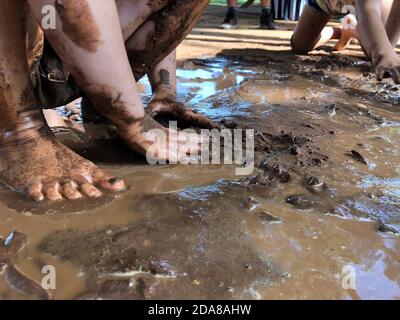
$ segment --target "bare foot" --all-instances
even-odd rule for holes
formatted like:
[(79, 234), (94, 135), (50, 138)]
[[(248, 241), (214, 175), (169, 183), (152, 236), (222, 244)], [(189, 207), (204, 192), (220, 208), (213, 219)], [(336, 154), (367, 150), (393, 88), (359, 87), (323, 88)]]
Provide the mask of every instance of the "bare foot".
[(159, 115), (170, 115), (170, 117), (179, 121), (183, 121), (193, 126), (202, 128), (209, 129), (217, 128), (217, 126), (212, 120), (207, 117), (200, 114), (192, 110), (179, 101), (177, 101), (175, 95), (170, 93), (171, 92), (160, 90), (162, 91), (157, 92), (151, 100), (146, 108), (146, 112), (153, 118)]
[(71, 200), (78, 199), (86, 196), (92, 198), (100, 197), (102, 193), (99, 188), (115, 192), (124, 190), (125, 184), (121, 179), (117, 179), (105, 172), (89, 161), (81, 157), (57, 141), (53, 136), (47, 126), (39, 128), (31, 122), (19, 125), (18, 129), (8, 131), (2, 130), (0, 137), (0, 180), (13, 189), (28, 196), (36, 201), (48, 200), (53, 201), (61, 200), (65, 198)]

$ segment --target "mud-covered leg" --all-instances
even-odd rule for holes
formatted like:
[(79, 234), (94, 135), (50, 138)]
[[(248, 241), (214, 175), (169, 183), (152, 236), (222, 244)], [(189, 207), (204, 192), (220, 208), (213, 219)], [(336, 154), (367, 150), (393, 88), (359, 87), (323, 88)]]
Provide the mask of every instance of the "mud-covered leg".
[(293, 35), (291, 40), (291, 44), (293, 52), (300, 54), (305, 54), (314, 49), (315, 47), (327, 42), (335, 36), (333, 28), (323, 30), (324, 28), (329, 21), (330, 20), (330, 16), (322, 12), (318, 12), (314, 9), (307, 5), (306, 5), (300, 18), (297, 24)]
[(125, 187), (123, 181), (116, 179), (56, 141), (46, 123), (30, 82), (28, 68), (25, 44), (26, 1), (0, 1), (0, 109), (1, 113), (0, 122), (0, 180), (13, 189), (39, 201), (46, 199), (51, 200), (59, 200), (63, 198), (74, 199), (79, 198), (85, 195), (92, 197), (101, 196), (101, 191), (96, 187), (102, 187), (113, 190), (121, 190)]
[[(168, 151), (171, 146), (178, 151), (173, 158), (183, 156), (187, 153), (181, 154), (180, 144), (171, 139), (158, 142), (147, 140), (147, 132), (153, 129), (164, 132), (165, 136), (169, 138), (169, 131), (145, 114), (125, 48), (116, 4), (114, 0), (55, 0), (58, 23), (56, 29), (44, 31), (47, 37), (58, 54), (82, 89), (102, 116), (108, 119), (118, 128), (118, 132), (122, 139), (134, 150), (144, 155), (152, 146), (161, 151), (156, 156), (161, 159), (169, 159), (171, 155)], [(38, 21), (41, 19), (41, 8), (45, 5), (55, 4), (50, 0), (28, 0)], [(191, 140), (189, 136), (182, 135), (182, 140)]]

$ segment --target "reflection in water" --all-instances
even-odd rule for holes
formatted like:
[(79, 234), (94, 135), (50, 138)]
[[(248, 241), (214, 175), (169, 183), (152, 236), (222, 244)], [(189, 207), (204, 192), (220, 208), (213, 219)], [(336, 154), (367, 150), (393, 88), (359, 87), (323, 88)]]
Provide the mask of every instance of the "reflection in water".
[(388, 261), (386, 261), (388, 258), (386, 254), (381, 251), (377, 251), (374, 258), (376, 259), (370, 266), (368, 261), (366, 265), (354, 265), (356, 277), (356, 293), (360, 299), (400, 299), (400, 290), (398, 282), (390, 279), (392, 275), (388, 274), (387, 267)]

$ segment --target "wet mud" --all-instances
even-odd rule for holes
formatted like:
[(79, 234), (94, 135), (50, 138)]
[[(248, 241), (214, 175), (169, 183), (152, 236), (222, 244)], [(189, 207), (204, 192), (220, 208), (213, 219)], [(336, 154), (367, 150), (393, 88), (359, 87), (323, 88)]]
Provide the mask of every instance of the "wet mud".
[[(56, 135), (74, 150), (118, 176), (124, 176), (129, 188), (126, 192), (100, 199), (60, 204), (33, 205), (4, 188), (0, 190), (0, 234), (3, 238), (13, 230), (25, 233), (30, 241), (13, 264), (28, 278), (40, 283), (43, 276), (39, 270), (48, 263), (58, 268), (57, 289), (49, 294), (53, 298), (95, 299), (100, 298), (151, 299), (165, 298), (338, 299), (400, 298), (400, 175), (400, 116), (398, 87), (388, 82), (378, 83), (369, 71), (368, 63), (359, 59), (336, 56), (295, 57), (287, 55), (250, 54), (245, 50), (237, 50), (224, 57), (183, 62), (178, 70), (179, 98), (227, 128), (255, 128), (255, 171), (249, 176), (237, 176), (233, 165), (151, 166), (116, 141), (112, 129), (101, 125), (82, 125), (78, 116), (75, 125), (83, 131), (57, 128)], [(355, 291), (341, 286), (345, 266), (354, 268), (358, 279)], [(0, 277), (0, 296), (7, 298), (23, 297)], [(144, 101), (152, 96), (147, 80), (140, 83)], [(76, 109), (70, 107), (57, 111), (70, 120)]]

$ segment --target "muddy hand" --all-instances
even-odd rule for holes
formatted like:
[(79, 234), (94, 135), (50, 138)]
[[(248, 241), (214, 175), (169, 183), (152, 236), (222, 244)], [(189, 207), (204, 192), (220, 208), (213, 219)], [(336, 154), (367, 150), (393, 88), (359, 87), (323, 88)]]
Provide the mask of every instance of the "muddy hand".
[(381, 56), (375, 65), (376, 65), (375, 69), (376, 75), (378, 81), (382, 81), (385, 78), (389, 77), (393, 79), (393, 80), (396, 84), (400, 84), (400, 59), (396, 53), (393, 53), (393, 54), (389, 56), (385, 55), (386, 56)]
[(201, 137), (194, 133), (179, 132), (173, 129), (166, 128), (147, 115), (141, 118), (127, 126), (122, 126), (118, 128), (119, 134), (123, 141), (131, 148), (142, 155), (149, 156), (154, 159), (170, 161), (179, 161), (188, 157), (188, 148), (194, 153), (200, 149)]
[(158, 95), (156, 94), (150, 102), (145, 111), (153, 118), (160, 115), (170, 115), (174, 119), (179, 121), (183, 121), (196, 127), (207, 129), (217, 128), (217, 126), (211, 119), (192, 110), (179, 101), (177, 101), (173, 95)]

